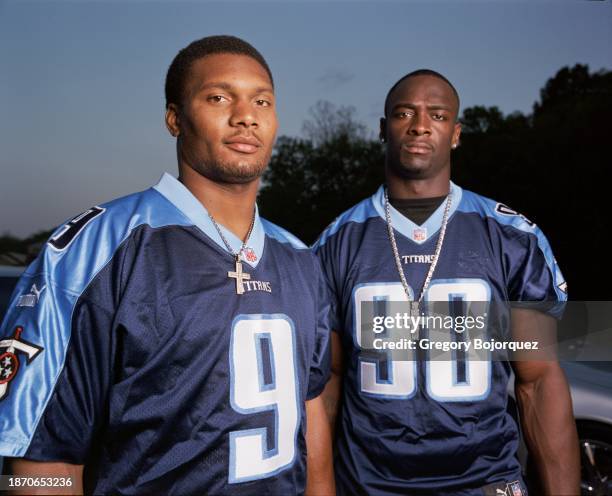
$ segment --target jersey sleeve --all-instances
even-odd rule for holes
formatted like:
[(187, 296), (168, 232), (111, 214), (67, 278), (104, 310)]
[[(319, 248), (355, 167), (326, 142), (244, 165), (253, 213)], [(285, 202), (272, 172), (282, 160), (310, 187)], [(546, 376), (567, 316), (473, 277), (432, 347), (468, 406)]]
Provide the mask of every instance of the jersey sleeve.
[[(113, 315), (113, 302), (112, 263), (102, 269), (107, 254), (95, 250), (87, 241), (90, 236), (84, 235), (84, 240), (59, 249), (49, 244), (25, 272), (18, 283), (0, 332), (0, 362), (5, 380), (0, 380), (0, 455), (26, 458), (39, 461), (62, 461), (77, 464), (83, 464), (103, 415), (103, 407), (112, 371), (112, 349), (111, 330)], [(92, 286), (98, 286), (96, 301), (87, 297)]]
[(329, 303), (329, 326), (332, 331), (339, 332), (342, 330), (342, 320), (340, 314), (340, 294), (336, 283), (337, 279), (335, 276), (335, 267), (333, 261), (333, 256), (330, 243), (320, 244), (317, 243), (312, 247), (319, 260), (321, 269), (325, 293)]
[(329, 379), (331, 371), (330, 324), (331, 298), (322, 272), (320, 269), (320, 262), (315, 257), (315, 269), (317, 273), (317, 281), (318, 285), (317, 292), (317, 324), (315, 340), (315, 347), (311, 363), (307, 396), (307, 401), (320, 395)]
[(535, 309), (543, 310), (556, 317), (561, 317), (567, 298), (567, 285), (561, 272), (548, 241), (542, 232), (537, 226), (533, 226), (530, 233), (521, 232), (519, 236), (513, 236), (511, 243), (512, 248), (505, 251), (505, 260), (508, 276), (508, 296), (511, 302), (536, 305)]

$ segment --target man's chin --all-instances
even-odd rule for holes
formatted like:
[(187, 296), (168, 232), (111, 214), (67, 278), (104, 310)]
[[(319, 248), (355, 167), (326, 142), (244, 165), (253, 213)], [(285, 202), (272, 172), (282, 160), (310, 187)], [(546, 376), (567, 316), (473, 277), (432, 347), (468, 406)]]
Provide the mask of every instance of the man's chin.
[(413, 160), (403, 160), (391, 166), (391, 168), (395, 174), (401, 177), (408, 178), (419, 178), (425, 176), (430, 169), (430, 165), (429, 161)]
[(265, 170), (267, 164), (260, 162), (240, 162), (238, 163), (218, 163), (213, 166), (206, 166), (200, 171), (203, 175), (216, 182), (231, 184), (248, 184), (260, 178)]

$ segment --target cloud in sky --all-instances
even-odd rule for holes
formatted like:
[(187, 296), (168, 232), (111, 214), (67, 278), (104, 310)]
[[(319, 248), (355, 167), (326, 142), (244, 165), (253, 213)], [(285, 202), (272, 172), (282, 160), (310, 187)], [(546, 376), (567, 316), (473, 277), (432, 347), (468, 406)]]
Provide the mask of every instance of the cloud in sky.
[(355, 78), (355, 74), (347, 69), (343, 68), (333, 67), (335, 68), (328, 68), (317, 80), (324, 89), (335, 89), (339, 87), (349, 83)]

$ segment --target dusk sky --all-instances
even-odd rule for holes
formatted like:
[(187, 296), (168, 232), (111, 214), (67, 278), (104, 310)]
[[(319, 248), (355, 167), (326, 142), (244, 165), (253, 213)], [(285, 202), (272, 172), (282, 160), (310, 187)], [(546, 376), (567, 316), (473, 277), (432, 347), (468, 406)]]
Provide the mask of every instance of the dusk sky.
[(252, 43), (267, 59), (276, 80), (279, 135), (299, 135), (309, 109), (319, 100), (356, 107), (359, 119), (375, 130), (387, 90), (401, 75), (418, 68), (428, 67), (444, 73), (457, 87), (464, 107), (475, 105), (499, 106), (503, 112), (530, 112), (543, 84), (563, 66), (585, 63), (593, 70), (612, 69), (612, 3), (608, 1), (504, 1), (274, 2), (233, 2), (121, 1), (114, 2), (0, 1), (0, 178), (0, 232), (23, 236), (55, 226), (91, 206), (154, 185), (163, 171), (176, 172), (175, 147), (163, 124), (165, 72), (176, 52), (195, 39), (212, 34), (234, 34)]

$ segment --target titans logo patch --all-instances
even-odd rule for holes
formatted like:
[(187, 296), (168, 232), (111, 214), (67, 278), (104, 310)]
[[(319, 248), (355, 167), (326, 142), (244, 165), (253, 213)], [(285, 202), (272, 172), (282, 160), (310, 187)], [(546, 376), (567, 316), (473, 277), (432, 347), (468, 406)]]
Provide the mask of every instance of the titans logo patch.
[(17, 326), (12, 337), (2, 338), (0, 341), (0, 401), (4, 399), (8, 394), (10, 382), (16, 377), (20, 367), (20, 355), (25, 355), (28, 364), (38, 356), (43, 351), (42, 347), (37, 346), (22, 339), (23, 327)]

